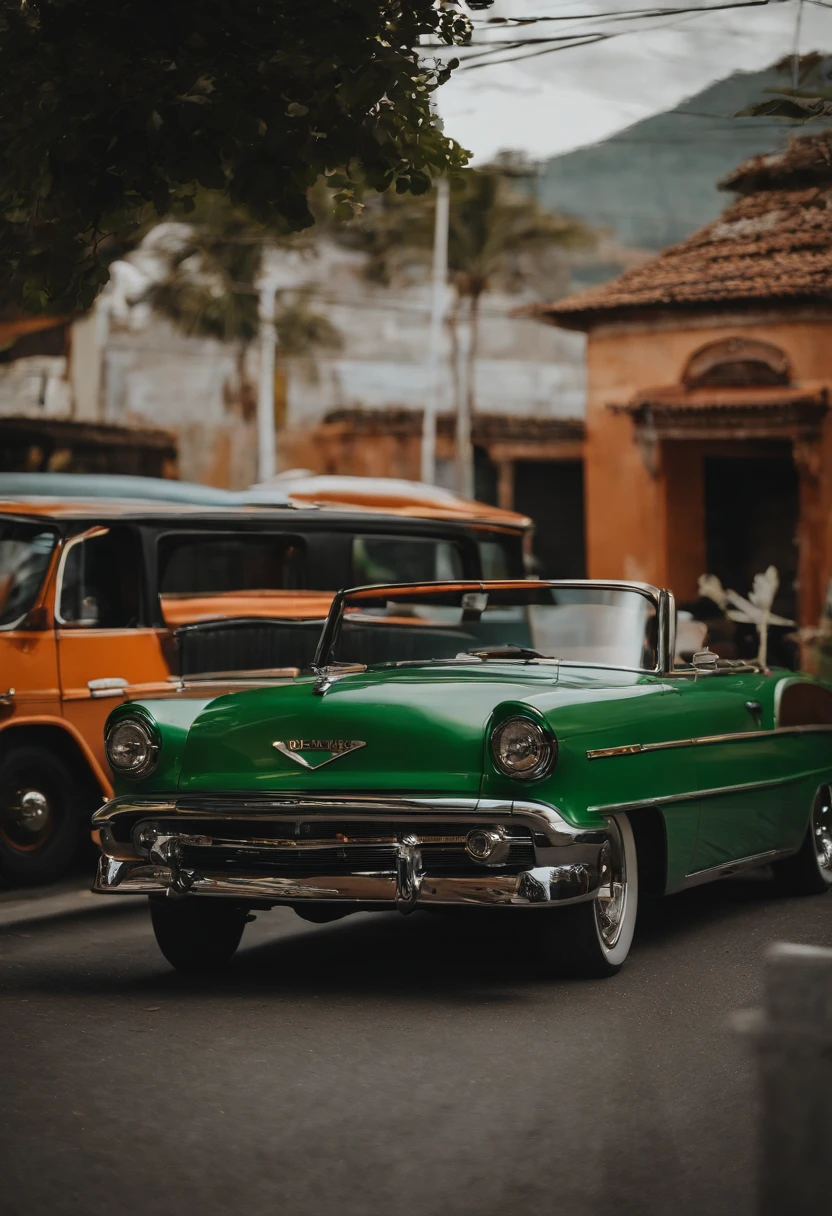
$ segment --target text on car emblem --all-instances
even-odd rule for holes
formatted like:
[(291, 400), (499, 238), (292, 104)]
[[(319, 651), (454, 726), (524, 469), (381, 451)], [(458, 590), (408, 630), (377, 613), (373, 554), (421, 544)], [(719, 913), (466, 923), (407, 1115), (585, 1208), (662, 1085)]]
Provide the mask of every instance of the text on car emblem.
[[(291, 739), (284, 741), (274, 741), (272, 746), (302, 767), (309, 769), (317, 769), (351, 752), (366, 747), (366, 741), (333, 739), (326, 740), (314, 739), (310, 740), (302, 739)], [(312, 763), (300, 753), (305, 751), (327, 752), (333, 753), (316, 763)]]

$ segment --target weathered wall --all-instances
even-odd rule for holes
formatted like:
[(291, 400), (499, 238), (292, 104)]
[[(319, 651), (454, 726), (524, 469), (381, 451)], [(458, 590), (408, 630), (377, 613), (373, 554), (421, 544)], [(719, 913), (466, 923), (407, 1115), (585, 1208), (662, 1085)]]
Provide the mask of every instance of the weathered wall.
[[(430, 285), (424, 280), (388, 288), (366, 281), (361, 275), (362, 261), (353, 253), (322, 242), (317, 255), (305, 265), (307, 306), (326, 315), (344, 339), (340, 351), (317, 350), (310, 358), (289, 360), (286, 424), (290, 428), (315, 426), (329, 411), (341, 408), (387, 409), (396, 406), (422, 410), (429, 388), (427, 363)], [(475, 403), (480, 412), (580, 419), (583, 414), (585, 396), (584, 337), (510, 315), (523, 298), (489, 293), (481, 304), (479, 354), (475, 374)], [(440, 366), (440, 409), (451, 410), (454, 404), (450, 333), (443, 330)]]
[(256, 365), (252, 353), (218, 341), (185, 337), (161, 318), (151, 318), (140, 330), (112, 324), (101, 358), (101, 379), (97, 405), (100, 421), (128, 425), (164, 427), (174, 432), (178, 439), (180, 476), (185, 479), (228, 488), (245, 488), (257, 478), (255, 401)]
[[(256, 344), (246, 351), (218, 341), (185, 336), (143, 302), (148, 285), (165, 267), (159, 252), (170, 225), (160, 225), (141, 249), (112, 267), (112, 280), (92, 312), (73, 325), (70, 360), (25, 361), (0, 370), (0, 411), (48, 414), (89, 422), (168, 428), (178, 437), (180, 477), (236, 489), (257, 480), (256, 393), (259, 357)], [(387, 287), (366, 281), (361, 254), (321, 241), (311, 255), (292, 261), (275, 252), (275, 265), (281, 263), (284, 299), (302, 299), (306, 309), (325, 315), (342, 337), (341, 349), (316, 348), (303, 357), (279, 357), (275, 389), (278, 469), (305, 466), (319, 471), (418, 477), (419, 441), (390, 433), (377, 443), (346, 435), (324, 441), (317, 426), (334, 409), (422, 411), (429, 389), (427, 366), (430, 289), (427, 267), (414, 267), (400, 283)], [(585, 404), (584, 336), (509, 316), (523, 297), (487, 295), (482, 302), (475, 397), (480, 412), (536, 418), (581, 419)], [(450, 335), (445, 330), (440, 367), (440, 409), (451, 411), (454, 405)]]

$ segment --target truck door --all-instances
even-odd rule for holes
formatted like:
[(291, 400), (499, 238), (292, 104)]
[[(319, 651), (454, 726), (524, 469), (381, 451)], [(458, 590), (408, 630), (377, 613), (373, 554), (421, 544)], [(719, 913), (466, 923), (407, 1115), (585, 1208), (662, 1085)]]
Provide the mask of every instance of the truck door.
[(103, 747), (103, 726), (109, 711), (130, 691), (147, 691), (167, 687), (169, 672), (162, 650), (163, 630), (148, 626), (145, 586), (145, 575), (140, 533), (134, 526), (118, 523), (92, 527), (66, 542), (58, 573), (56, 596), (56, 620), (62, 712), (80, 731), (107, 771)]

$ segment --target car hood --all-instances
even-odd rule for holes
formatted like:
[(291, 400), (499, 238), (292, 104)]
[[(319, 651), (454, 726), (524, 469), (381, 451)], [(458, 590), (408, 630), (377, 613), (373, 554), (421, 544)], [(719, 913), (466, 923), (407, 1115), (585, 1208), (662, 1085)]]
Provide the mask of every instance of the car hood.
[[(273, 791), (278, 790), (439, 792), (471, 795), (479, 792), (483, 775), (487, 727), (494, 709), (503, 703), (549, 701), (558, 679), (556, 667), (513, 664), (456, 668), (427, 667), (384, 670), (340, 676), (323, 695), (314, 691), (314, 679), (299, 679), (289, 686), (255, 689), (220, 697), (205, 708), (192, 725), (185, 748), (179, 787), (182, 791), (212, 790)], [(336, 743), (336, 748), (292, 750), (292, 743)], [(336, 757), (337, 743), (364, 744)]]

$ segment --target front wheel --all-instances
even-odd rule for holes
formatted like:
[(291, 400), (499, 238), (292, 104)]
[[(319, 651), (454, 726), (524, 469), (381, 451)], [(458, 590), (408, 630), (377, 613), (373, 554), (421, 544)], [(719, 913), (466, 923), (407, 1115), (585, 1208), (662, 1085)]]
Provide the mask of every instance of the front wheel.
[(219, 898), (195, 897), (179, 899), (150, 897), (151, 920), (157, 943), (163, 955), (174, 968), (183, 972), (213, 972), (228, 965), (239, 945), (247, 918), (247, 907)]
[(25, 745), (11, 748), (0, 757), (0, 877), (11, 884), (33, 885), (50, 882), (66, 873), (72, 866), (82, 845), (84, 823), (79, 789), (72, 774), (60, 758), (42, 747)]
[(832, 787), (825, 785), (818, 790), (813, 805), (808, 829), (800, 850), (796, 855), (774, 864), (773, 869), (778, 887), (784, 894), (797, 895), (821, 894), (832, 888)]
[(624, 817), (611, 821), (609, 838), (601, 857), (601, 886), (596, 899), (556, 910), (530, 914), (540, 919), (540, 953), (546, 969), (558, 974), (591, 978), (608, 978), (618, 972), (628, 956), (636, 925), (638, 902), (638, 876), (636, 847), (631, 825)]

